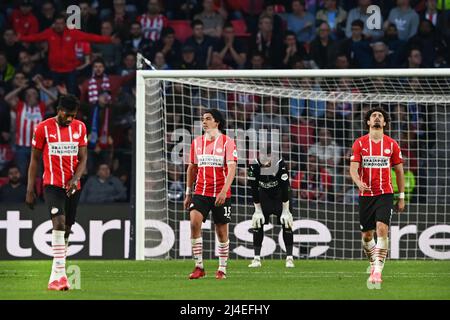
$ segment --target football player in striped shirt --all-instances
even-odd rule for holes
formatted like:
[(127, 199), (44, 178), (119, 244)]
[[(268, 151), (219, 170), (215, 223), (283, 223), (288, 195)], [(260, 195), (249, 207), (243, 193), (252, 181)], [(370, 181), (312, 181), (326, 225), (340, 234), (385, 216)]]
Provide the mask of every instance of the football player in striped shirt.
[(87, 155), (87, 143), (86, 128), (84, 123), (75, 119), (79, 105), (79, 99), (72, 95), (61, 96), (57, 109), (57, 115), (38, 124), (32, 140), (32, 150), (31, 159), (28, 171), (28, 181), (26, 197), (26, 203), (33, 210), (36, 197), (34, 189), (36, 175), (41, 156), (43, 157), (44, 169), (43, 179), (44, 189), (44, 197), (53, 226), (52, 237), (53, 261), (51, 273), (48, 285), (48, 290), (69, 290), (69, 285), (65, 269), (68, 243), (71, 227), (75, 222), (77, 207), (80, 196), (80, 179), (86, 167)]
[[(405, 209), (405, 187), (402, 155), (398, 143), (383, 132), (389, 125), (389, 115), (381, 108), (373, 108), (366, 113), (365, 120), (369, 133), (357, 139), (354, 143), (352, 149), (352, 155), (350, 159), (350, 173), (353, 180), (360, 191), (359, 198), (359, 214), (363, 248), (370, 262), (370, 276), (368, 281), (372, 283), (381, 283), (384, 264), (389, 248), (388, 232), (394, 207), (393, 200), (393, 191), (391, 175), (391, 166), (394, 169), (399, 190), (399, 200), (396, 206), (396, 211), (401, 212)], [(376, 232), (377, 241), (373, 240)]]
[[(293, 249), (293, 233), (292, 229), (293, 221), (293, 217), (289, 208), (290, 189), (289, 184), (289, 174), (283, 159), (276, 159), (272, 159), (272, 154), (268, 152), (268, 156), (264, 156), (260, 153), (259, 159), (255, 159), (255, 163), (251, 164), (248, 169), (248, 179), (250, 182), (255, 211), (252, 217), (254, 258), (249, 267), (254, 268), (261, 267), (261, 263), (260, 254), (264, 236), (263, 224), (269, 224), (269, 215), (276, 215), (279, 223), (282, 227), (283, 238), (286, 248), (286, 258), (285, 267), (290, 268), (295, 267), (292, 253)], [(275, 160), (273, 168), (269, 168), (273, 160)], [(263, 172), (264, 169), (269, 170), (273, 170), (273, 172)]]
[[(225, 120), (218, 109), (210, 109), (203, 112), (202, 123), (204, 134), (195, 138), (191, 144), (190, 155), (190, 161), (187, 171), (187, 185), (184, 206), (190, 213), (192, 251), (195, 262), (195, 270), (190, 274), (189, 279), (197, 279), (205, 276), (202, 253), (203, 243), (201, 226), (211, 210), (219, 245), (219, 267), (216, 273), (216, 279), (225, 279), (227, 263), (229, 252), (229, 235), (228, 225), (231, 220), (231, 185), (235, 177), (237, 158), (237, 152), (234, 140), (224, 134)], [(193, 197), (191, 193), (191, 188), (195, 180), (195, 189)]]

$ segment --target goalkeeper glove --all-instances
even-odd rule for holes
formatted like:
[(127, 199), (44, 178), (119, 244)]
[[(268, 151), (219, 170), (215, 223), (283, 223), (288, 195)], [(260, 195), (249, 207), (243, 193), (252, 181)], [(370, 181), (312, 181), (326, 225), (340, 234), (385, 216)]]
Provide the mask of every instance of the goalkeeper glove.
[(289, 209), (289, 201), (283, 203), (283, 210), (280, 219), (281, 224), (287, 229), (291, 229), (293, 225), (293, 217)]
[(252, 226), (254, 229), (259, 228), (264, 224), (265, 220), (260, 204), (254, 204), (255, 208), (255, 211), (252, 217)]

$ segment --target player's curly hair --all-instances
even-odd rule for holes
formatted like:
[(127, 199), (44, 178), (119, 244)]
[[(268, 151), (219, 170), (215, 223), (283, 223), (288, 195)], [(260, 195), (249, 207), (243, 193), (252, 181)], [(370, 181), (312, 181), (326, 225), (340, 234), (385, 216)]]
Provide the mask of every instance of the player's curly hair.
[(79, 99), (76, 96), (69, 94), (65, 95), (62, 95), (59, 99), (58, 107), (56, 108), (60, 109), (65, 110), (70, 112), (77, 111), (78, 108), (80, 104), (80, 103)]
[(225, 133), (225, 128), (226, 122), (224, 117), (220, 111), (212, 108), (213, 109), (208, 109), (203, 112), (203, 115), (207, 113), (211, 114), (216, 122), (219, 123), (218, 128), (222, 133)]
[(366, 123), (369, 121), (372, 114), (372, 113), (377, 112), (383, 113), (382, 114), (386, 123), (386, 127), (385, 125), (384, 130), (390, 129), (389, 128), (390, 118), (387, 112), (381, 107), (374, 107), (367, 112), (364, 118), (364, 123), (368, 130), (369, 129), (370, 129), (369, 125)]

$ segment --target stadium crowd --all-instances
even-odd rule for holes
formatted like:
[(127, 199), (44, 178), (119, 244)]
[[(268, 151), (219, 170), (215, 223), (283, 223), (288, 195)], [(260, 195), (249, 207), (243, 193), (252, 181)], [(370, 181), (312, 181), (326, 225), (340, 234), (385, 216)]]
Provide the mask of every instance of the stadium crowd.
[[(450, 0), (399, 0), (395, 1), (345, 0), (280, 0), (276, 1), (252, 0), (147, 0), (84, 0), (78, 1), (24, 0), (19, 1), (2, 1), (0, 5), (0, 181), (0, 201), (7, 199), (21, 199), (20, 192), (24, 192), (22, 180), (27, 174), (33, 129), (42, 120), (55, 115), (55, 107), (59, 96), (69, 92), (80, 97), (81, 107), (78, 118), (85, 122), (89, 131), (88, 166), (83, 183), (86, 187), (81, 199), (85, 202), (98, 203), (130, 200), (134, 114), (136, 106), (135, 77), (137, 51), (150, 59), (156, 69), (218, 69), (399, 68), (447, 68), (450, 61)], [(226, 114), (231, 128), (263, 128), (267, 122), (282, 129), (282, 153), (291, 167), (292, 185), (299, 198), (353, 203), (356, 191), (344, 171), (350, 141), (362, 132), (362, 114), (369, 106), (328, 103), (320, 101), (269, 99), (236, 93), (216, 100), (216, 107)], [(407, 158), (413, 189), (417, 178), (426, 176), (417, 160), (423, 156), (415, 153), (419, 141), (433, 141), (426, 113), (419, 104), (388, 106), (393, 115), (392, 124), (402, 135), (397, 137)], [(213, 99), (200, 91), (189, 103), (174, 103), (174, 110), (168, 111), (169, 125), (178, 123), (176, 117), (182, 115), (199, 115), (189, 107), (201, 104), (211, 107)], [(169, 179), (169, 198), (176, 201), (183, 198), (184, 169), (172, 164), (168, 167)], [(367, 6), (375, 3), (382, 9), (382, 29), (370, 30), (367, 26)], [(81, 11), (81, 30), (66, 29), (66, 7), (76, 3)], [(245, 187), (245, 170), (238, 168), (236, 188)], [(360, 123), (359, 132), (346, 126), (350, 123)], [(349, 187), (338, 192), (330, 192), (336, 185)], [(42, 196), (42, 187), (38, 179), (37, 192)], [(249, 103), (237, 104), (244, 99)]]

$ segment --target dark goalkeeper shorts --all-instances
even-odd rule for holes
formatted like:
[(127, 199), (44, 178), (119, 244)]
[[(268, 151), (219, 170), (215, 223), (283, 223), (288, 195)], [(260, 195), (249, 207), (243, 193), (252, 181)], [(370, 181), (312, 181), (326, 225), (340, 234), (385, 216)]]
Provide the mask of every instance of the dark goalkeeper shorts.
[(275, 199), (268, 196), (263, 193), (260, 193), (260, 201), (261, 207), (265, 220), (265, 224), (269, 224), (270, 220), (269, 219), (270, 215), (275, 215), (277, 218), (278, 224), (281, 224), (280, 219), (282, 212), (283, 207), (282, 206), (282, 200), (280, 199)]
[(389, 226), (391, 219), (393, 211), (393, 194), (384, 194), (376, 196), (359, 196), (359, 209), (360, 227), (363, 232), (376, 229), (376, 222), (379, 221)]
[(197, 195), (193, 195), (191, 204), (188, 211), (194, 210), (194, 209), (200, 212), (203, 216), (203, 222), (205, 222), (210, 211), (212, 212), (212, 217), (215, 224), (226, 224), (231, 222), (231, 198), (226, 198), (224, 205), (217, 207), (215, 205), (216, 198), (207, 196)]
[(54, 186), (48, 185), (44, 187), (44, 196), (46, 205), (47, 205), (50, 218), (57, 215), (65, 215), (65, 224), (70, 226), (75, 223), (76, 213), (81, 191), (77, 190), (71, 197), (67, 197), (66, 193), (66, 189)]

